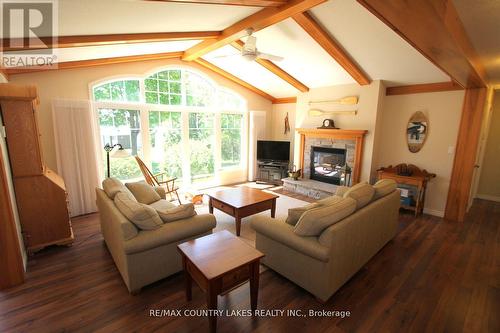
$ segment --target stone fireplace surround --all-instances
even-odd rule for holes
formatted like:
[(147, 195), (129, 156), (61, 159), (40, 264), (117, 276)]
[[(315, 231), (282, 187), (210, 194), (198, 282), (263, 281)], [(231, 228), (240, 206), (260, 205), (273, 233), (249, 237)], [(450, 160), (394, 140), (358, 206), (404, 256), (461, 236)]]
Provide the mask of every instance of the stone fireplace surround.
[(362, 153), (363, 149), (364, 137), (367, 132), (366, 130), (317, 129), (302, 129), (300, 128), (296, 130), (300, 135), (300, 143), (299, 168), (302, 169), (302, 178), (296, 181), (290, 178), (287, 178), (283, 180), (285, 190), (308, 196), (317, 199), (329, 196), (335, 193), (337, 187), (338, 186), (310, 179), (310, 161), (311, 147), (313, 146), (337, 148), (346, 149), (346, 162), (352, 168), (351, 181), (351, 185), (358, 183), (360, 178)]

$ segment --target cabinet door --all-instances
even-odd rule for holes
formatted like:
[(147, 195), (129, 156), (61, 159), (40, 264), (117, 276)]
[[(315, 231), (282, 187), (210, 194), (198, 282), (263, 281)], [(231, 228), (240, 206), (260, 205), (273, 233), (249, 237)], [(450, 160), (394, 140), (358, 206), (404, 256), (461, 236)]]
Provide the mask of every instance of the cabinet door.
[(43, 174), (43, 167), (36, 115), (31, 101), (20, 101), (10, 100), (1, 102), (2, 116), (7, 136), (6, 140), (9, 152), (10, 160), (14, 177), (39, 175)]
[(259, 180), (266, 181), (268, 181), (270, 178), (270, 174), (269, 170), (263, 170), (261, 169), (259, 173)]

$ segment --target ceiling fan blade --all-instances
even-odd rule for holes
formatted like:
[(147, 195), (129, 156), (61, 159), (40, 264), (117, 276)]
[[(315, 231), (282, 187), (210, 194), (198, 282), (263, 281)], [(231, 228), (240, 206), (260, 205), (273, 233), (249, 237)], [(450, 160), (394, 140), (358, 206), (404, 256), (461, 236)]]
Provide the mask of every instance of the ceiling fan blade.
[(283, 57), (270, 54), (258, 52), (257, 55), (258, 58), (274, 61), (281, 61), (285, 59)]

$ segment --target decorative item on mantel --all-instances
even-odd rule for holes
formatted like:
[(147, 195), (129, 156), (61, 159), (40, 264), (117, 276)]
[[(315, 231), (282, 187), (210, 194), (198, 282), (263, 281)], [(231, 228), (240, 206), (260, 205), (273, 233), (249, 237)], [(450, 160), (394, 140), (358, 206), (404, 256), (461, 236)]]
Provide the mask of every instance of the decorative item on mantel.
[(427, 172), (425, 169), (422, 170), (415, 165), (402, 163), (395, 166), (383, 167), (377, 170), (378, 172), (378, 179), (394, 179), (397, 183), (401, 193), (401, 208), (412, 210), (415, 212), (415, 216), (422, 213), (423, 211), (425, 199), (425, 194), (428, 181), (436, 177), (436, 174)]
[(301, 169), (297, 169), (295, 164), (294, 164), (292, 168), (288, 170), (288, 175), (291, 179), (292, 178), (297, 181), (300, 176), (301, 178)]
[(334, 120), (332, 119), (324, 119), (321, 127), (316, 127), (319, 129), (340, 129), (336, 127), (335, 128)]

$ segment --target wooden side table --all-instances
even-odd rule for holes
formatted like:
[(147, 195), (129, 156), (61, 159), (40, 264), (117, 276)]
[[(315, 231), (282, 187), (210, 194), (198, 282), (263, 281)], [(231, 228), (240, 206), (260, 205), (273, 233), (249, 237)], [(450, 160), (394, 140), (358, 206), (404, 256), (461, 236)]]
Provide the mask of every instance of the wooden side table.
[(420, 169), (414, 165), (399, 164), (394, 167), (390, 166), (386, 168), (382, 168), (378, 170), (378, 179), (393, 179), (399, 184), (414, 186), (417, 188), (417, 194), (415, 200), (415, 206), (409, 205), (401, 205), (402, 208), (412, 210), (415, 212), (415, 216), (422, 213), (423, 211), (425, 200), (425, 194), (428, 181), (436, 176), (437, 174), (429, 173), (425, 170)]
[[(259, 280), (259, 269), (260, 259), (265, 255), (249, 245), (228, 231), (219, 232), (177, 245), (182, 257), (185, 279), (185, 291), (188, 302), (192, 299), (191, 287), (193, 279), (206, 294), (207, 300), (207, 306), (209, 310), (217, 310), (217, 296), (233, 289), (250, 280), (251, 310), (255, 311), (257, 307)], [(217, 315), (211, 314), (209, 318), (210, 332), (216, 332)]]

